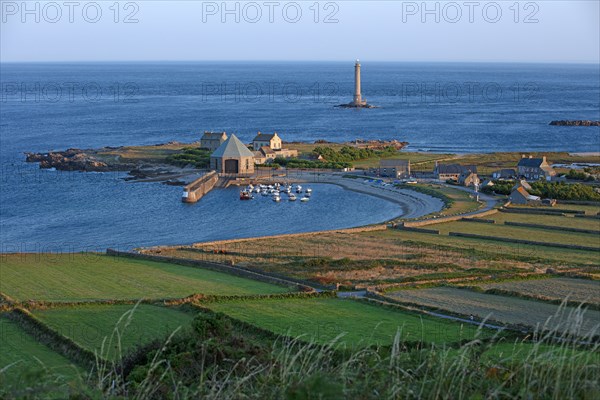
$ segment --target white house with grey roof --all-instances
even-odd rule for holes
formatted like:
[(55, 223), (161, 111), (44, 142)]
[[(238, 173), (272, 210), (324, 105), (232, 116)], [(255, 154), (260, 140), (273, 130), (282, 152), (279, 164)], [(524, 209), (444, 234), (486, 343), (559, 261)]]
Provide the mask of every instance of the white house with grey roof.
[(245, 144), (240, 141), (233, 133), (228, 139), (224, 142), (211, 154), (210, 161), (210, 167), (219, 173), (234, 174), (254, 174), (254, 153), (247, 148)]

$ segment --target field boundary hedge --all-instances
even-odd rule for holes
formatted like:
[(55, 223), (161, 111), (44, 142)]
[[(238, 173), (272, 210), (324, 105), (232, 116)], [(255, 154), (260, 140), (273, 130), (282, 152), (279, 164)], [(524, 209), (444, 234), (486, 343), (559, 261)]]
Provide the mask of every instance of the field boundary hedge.
[(466, 222), (484, 223), (491, 224), (495, 224), (496, 222), (495, 220), (491, 219), (473, 218), (466, 218), (464, 217), (460, 220)]
[(483, 235), (467, 233), (457, 232), (449, 232), (448, 236), (452, 236), (470, 238), (503, 242), (519, 244), (527, 244), (540, 246), (561, 248), (570, 249), (590, 251), (599, 251), (600, 249), (595, 247), (567, 244), (547, 242), (532, 241), (521, 239), (516, 239)]
[(79, 365), (92, 368), (96, 365), (96, 356), (94, 352), (81, 347), (71, 339), (49, 327), (28, 311), (21, 308), (16, 308), (11, 312), (6, 314), (8, 318), (18, 324), (24, 331), (32, 336), (37, 342), (41, 343)]
[(593, 234), (600, 235), (600, 230), (583, 229), (577, 228), (565, 227), (549, 225), (538, 224), (526, 223), (515, 222), (505, 221), (504, 225), (516, 226), (521, 227), (526, 227), (543, 229), (570, 232), (580, 233)]
[(581, 218), (599, 219), (600, 219), (600, 214), (596, 215), (590, 215), (576, 214), (578, 215), (574, 215), (574, 217)]
[(224, 302), (231, 302), (249, 300), (282, 300), (291, 299), (324, 298), (336, 297), (336, 291), (326, 291), (318, 292), (314, 291), (312, 292), (298, 292), (274, 294), (252, 295), (230, 295), (226, 296), (206, 295), (194, 295), (171, 301), (165, 301), (164, 305), (168, 307), (177, 306), (183, 304), (196, 304), (200, 303), (204, 304), (208, 304)]
[(266, 273), (262, 274), (237, 267), (213, 262), (180, 258), (154, 255), (114, 250), (110, 248), (106, 250), (106, 254), (120, 257), (124, 257), (152, 261), (162, 262), (180, 265), (197, 268), (202, 268), (254, 280), (286, 287), (294, 287), (300, 291), (314, 291), (315, 289), (308, 285), (295, 282), (294, 281), (273, 276)]
[(581, 205), (585, 205), (600, 206), (600, 202), (598, 201), (587, 201), (567, 200), (558, 200), (557, 198), (557, 204), (562, 204)]
[(438, 235), (440, 234), (440, 230), (422, 228), (412, 227), (403, 225), (399, 225), (398, 224), (397, 229), (408, 231), (416, 232), (433, 234)]
[(522, 207), (511, 207), (506, 209), (510, 210), (527, 212), (532, 211), (536, 211), (549, 212), (559, 214), (585, 214), (585, 211), (568, 209), (552, 208), (550, 208), (542, 210), (533, 209)]

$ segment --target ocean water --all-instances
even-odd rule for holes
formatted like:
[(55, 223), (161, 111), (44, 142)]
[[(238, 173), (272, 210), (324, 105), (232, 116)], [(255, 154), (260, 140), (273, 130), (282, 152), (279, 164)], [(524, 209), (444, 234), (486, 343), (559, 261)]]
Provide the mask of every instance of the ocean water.
[(0, 239), (3, 251), (20, 248), (38, 251), (46, 246), (71, 246), (75, 249), (165, 244), (346, 227), (382, 221), (398, 214), (399, 206), (323, 184), (313, 202), (281, 205), (239, 202), (235, 190), (215, 191), (194, 206), (180, 204), (181, 188), (157, 184), (125, 183), (120, 174), (90, 174), (44, 171), (24, 162), (23, 152), (198, 140), (203, 130), (225, 130), (249, 142), (257, 132), (279, 132), (286, 141), (374, 139), (396, 139), (410, 142), (409, 149), (440, 152), (543, 151), (600, 151), (600, 127), (549, 127), (551, 119), (600, 119), (600, 68), (593, 65), (362, 63), (363, 97), (380, 108), (359, 110), (334, 108), (337, 104), (351, 101), (353, 89), (353, 63), (160, 63), (0, 64), (0, 150), (2, 178)]

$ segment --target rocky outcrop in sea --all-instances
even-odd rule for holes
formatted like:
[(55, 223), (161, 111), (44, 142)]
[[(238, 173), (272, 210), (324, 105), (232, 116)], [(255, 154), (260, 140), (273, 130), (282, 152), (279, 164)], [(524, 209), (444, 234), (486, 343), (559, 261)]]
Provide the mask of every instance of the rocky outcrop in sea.
[(58, 170), (71, 171), (90, 171), (105, 172), (110, 170), (114, 170), (114, 168), (109, 168), (108, 164), (99, 160), (80, 149), (67, 149), (66, 151), (43, 153), (25, 153), (27, 162), (39, 162), (40, 168), (54, 168)]
[(600, 126), (600, 121), (584, 120), (554, 120), (556, 121), (551, 121), (549, 125), (560, 126)]

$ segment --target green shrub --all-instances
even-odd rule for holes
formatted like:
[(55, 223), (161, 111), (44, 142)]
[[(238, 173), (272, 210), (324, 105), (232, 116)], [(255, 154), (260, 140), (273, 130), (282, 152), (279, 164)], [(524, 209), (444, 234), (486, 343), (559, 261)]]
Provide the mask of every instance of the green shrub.
[(175, 154), (171, 155), (166, 158), (167, 163), (178, 166), (183, 167), (187, 165), (192, 165), (198, 168), (207, 168), (209, 165), (211, 151), (205, 149), (195, 148), (184, 148), (182, 153)]

